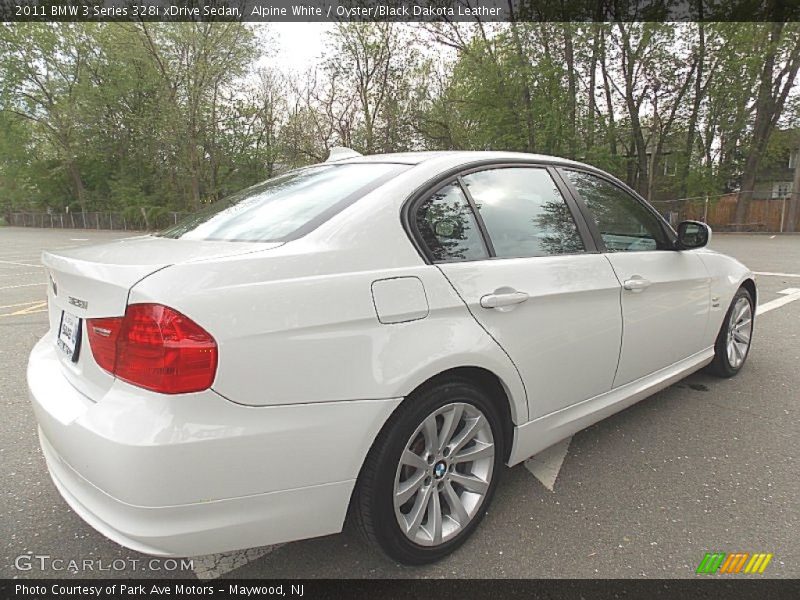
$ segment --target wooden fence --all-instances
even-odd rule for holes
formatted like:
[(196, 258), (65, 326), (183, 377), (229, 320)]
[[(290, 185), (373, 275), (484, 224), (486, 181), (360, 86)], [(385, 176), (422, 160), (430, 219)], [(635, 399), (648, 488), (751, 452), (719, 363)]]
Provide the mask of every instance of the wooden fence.
[[(734, 192), (715, 199), (696, 198), (692, 199), (657, 202), (652, 203), (674, 225), (683, 220), (697, 220), (706, 222), (713, 229), (719, 231), (729, 231), (782, 232), (789, 231), (789, 211), (790, 197), (767, 199), (754, 199), (749, 202), (747, 214), (743, 226), (737, 225), (735, 215), (738, 195)], [(800, 231), (800, 213), (796, 217), (794, 231)]]

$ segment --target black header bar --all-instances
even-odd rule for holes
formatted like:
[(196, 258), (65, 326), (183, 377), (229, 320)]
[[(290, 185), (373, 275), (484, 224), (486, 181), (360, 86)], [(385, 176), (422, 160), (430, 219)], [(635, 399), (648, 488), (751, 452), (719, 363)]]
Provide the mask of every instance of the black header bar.
[(597, 600), (674, 600), (680, 598), (690, 598), (694, 600), (794, 599), (800, 596), (800, 583), (796, 580), (780, 580), (699, 576), (693, 579), (671, 580), (450, 580), (439, 579), (385, 580), (244, 580), (219, 579), (207, 581), (197, 580), (147, 580), (129, 581), (117, 579), (0, 580), (0, 599), (70, 600), (79, 598), (143, 600), (147, 599), (194, 600), (201, 598), (225, 599), (280, 598), (307, 600), (340, 598), (355, 599), (365, 598), (382, 600), (430, 598), (461, 600), (485, 599), (556, 600), (588, 599)]
[(7, 22), (130, 21), (168, 21), (321, 22), (368, 22), (372, 21), (425, 22), (447, 21), (454, 22), (484, 22), (649, 21), (800, 21), (800, 0), (85, 0), (0, 0), (0, 20)]

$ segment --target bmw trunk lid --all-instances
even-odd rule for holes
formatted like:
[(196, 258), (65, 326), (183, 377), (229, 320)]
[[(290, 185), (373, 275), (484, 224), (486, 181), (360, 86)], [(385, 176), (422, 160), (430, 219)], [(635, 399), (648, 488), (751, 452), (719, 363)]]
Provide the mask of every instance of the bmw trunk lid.
[(115, 377), (99, 367), (93, 358), (86, 331), (86, 319), (124, 316), (131, 288), (147, 276), (175, 264), (201, 261), (266, 250), (279, 246), (281, 243), (182, 240), (147, 236), (141, 236), (98, 245), (44, 252), (41, 258), (47, 273), (47, 289), (50, 335), (67, 379), (82, 393), (92, 400), (98, 401), (111, 386)]

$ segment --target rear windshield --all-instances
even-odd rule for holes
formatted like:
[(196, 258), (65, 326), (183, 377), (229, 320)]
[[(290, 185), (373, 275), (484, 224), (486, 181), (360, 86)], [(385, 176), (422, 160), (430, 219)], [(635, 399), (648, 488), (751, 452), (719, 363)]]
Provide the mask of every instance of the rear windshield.
[(296, 170), (253, 186), (213, 204), (161, 233), (162, 237), (200, 240), (257, 241), (270, 242), (287, 241), (304, 235), (359, 198), (409, 167), (406, 165), (383, 163), (351, 163), (347, 164), (317, 165)]

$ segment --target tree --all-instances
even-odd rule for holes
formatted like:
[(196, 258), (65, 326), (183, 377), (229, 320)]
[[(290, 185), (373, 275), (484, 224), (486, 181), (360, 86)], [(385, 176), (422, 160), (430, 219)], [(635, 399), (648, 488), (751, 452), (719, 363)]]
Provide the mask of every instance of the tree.
[(223, 158), (218, 151), (220, 131), (220, 112), (225, 110), (223, 91), (231, 86), (245, 71), (256, 55), (253, 33), (243, 23), (188, 23), (176, 28), (173, 24), (140, 22), (136, 24), (140, 42), (161, 77), (165, 95), (162, 99), (162, 108), (170, 113), (169, 128), (163, 140), (169, 151), (179, 155), (180, 159), (174, 163), (177, 169), (174, 176), (186, 180), (189, 187), (191, 208), (198, 209), (205, 195), (213, 200), (217, 194), (217, 179)]
[(786, 101), (795, 81), (800, 65), (800, 30), (796, 24), (789, 25), (779, 22), (757, 26), (757, 41), (762, 59), (757, 94), (755, 100), (755, 118), (743, 173), (740, 193), (737, 202), (735, 219), (740, 228), (745, 222), (747, 211), (755, 185), (759, 165), (773, 131), (780, 120)]
[(0, 69), (5, 75), (2, 80), (3, 109), (33, 124), (32, 133), (49, 144), (61, 168), (67, 173), (75, 198), (83, 210), (86, 206), (86, 193), (79, 162), (79, 150), (85, 138), (83, 128), (86, 116), (83, 101), (86, 93), (88, 62), (94, 59), (90, 34), (94, 26), (87, 24), (28, 24), (24, 27), (5, 24), (0, 29)]

